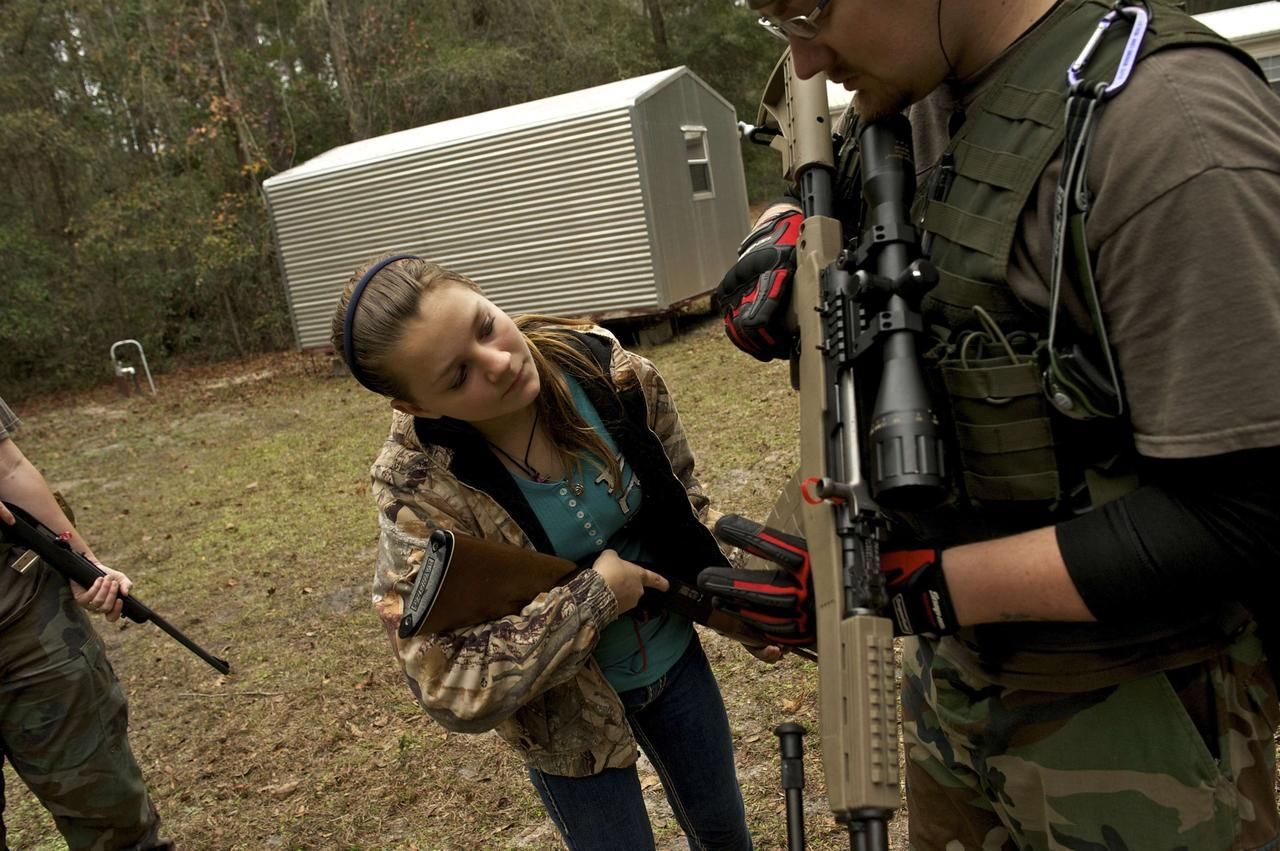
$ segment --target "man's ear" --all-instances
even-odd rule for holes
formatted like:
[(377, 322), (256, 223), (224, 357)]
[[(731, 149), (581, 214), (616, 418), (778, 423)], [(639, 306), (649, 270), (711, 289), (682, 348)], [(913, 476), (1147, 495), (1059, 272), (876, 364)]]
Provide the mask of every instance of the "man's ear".
[(406, 400), (400, 399), (393, 399), (390, 404), (393, 409), (411, 416), (430, 419), (438, 419), (441, 415), (427, 409), (419, 407)]

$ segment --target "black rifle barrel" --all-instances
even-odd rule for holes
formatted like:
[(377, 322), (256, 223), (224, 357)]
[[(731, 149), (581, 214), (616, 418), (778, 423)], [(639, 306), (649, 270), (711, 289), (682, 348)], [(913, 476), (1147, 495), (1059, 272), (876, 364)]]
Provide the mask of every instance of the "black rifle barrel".
[[(84, 555), (71, 549), (69, 543), (61, 539), (22, 508), (10, 503), (3, 503), (14, 516), (15, 522), (11, 526), (0, 522), (0, 538), (30, 549), (46, 563), (68, 580), (72, 580), (86, 588), (105, 573)], [(139, 600), (131, 596), (123, 597), (122, 615), (135, 623), (153, 623), (220, 673), (227, 674), (231, 670), (228, 662), (209, 653)]]

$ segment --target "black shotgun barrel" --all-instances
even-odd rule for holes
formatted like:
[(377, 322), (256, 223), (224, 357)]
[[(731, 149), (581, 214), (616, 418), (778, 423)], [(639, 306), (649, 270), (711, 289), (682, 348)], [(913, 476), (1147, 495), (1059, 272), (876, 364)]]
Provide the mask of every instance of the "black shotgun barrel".
[[(12, 526), (0, 522), (0, 538), (31, 550), (47, 564), (67, 579), (72, 580), (86, 588), (105, 573), (84, 555), (71, 549), (70, 545), (20, 507), (4, 502), (16, 521)], [(145, 604), (132, 596), (123, 597), (122, 615), (135, 623), (153, 623), (220, 673), (227, 674), (231, 670), (228, 662), (209, 653)]]

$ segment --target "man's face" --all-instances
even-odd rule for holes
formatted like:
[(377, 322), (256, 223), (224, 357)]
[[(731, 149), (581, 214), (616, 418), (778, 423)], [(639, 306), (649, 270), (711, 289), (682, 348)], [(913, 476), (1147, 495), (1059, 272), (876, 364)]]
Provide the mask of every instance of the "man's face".
[[(832, 0), (819, 19), (818, 33), (813, 39), (788, 39), (798, 75), (805, 79), (822, 72), (833, 81), (856, 93), (855, 103), (861, 116), (872, 119), (900, 110), (931, 92), (945, 77), (948, 69), (937, 44), (937, 0)], [(814, 0), (789, 0), (768, 5), (760, 12), (784, 18), (812, 12)]]

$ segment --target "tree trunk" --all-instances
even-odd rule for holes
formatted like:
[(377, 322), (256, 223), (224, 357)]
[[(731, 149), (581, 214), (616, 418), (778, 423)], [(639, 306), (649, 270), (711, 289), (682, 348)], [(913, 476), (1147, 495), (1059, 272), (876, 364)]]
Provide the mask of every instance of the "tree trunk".
[(345, 30), (345, 19), (342, 6), (342, 0), (324, 0), (323, 8), (328, 31), (330, 48), (334, 71), (346, 114), (349, 131), (353, 141), (368, 138), (370, 130), (362, 110), (351, 73), (350, 47)]
[(651, 24), (657, 56), (660, 62), (665, 62), (669, 51), (664, 18), (660, 0), (644, 0), (645, 7)]
[[(211, 17), (208, 0), (201, 0), (201, 9), (212, 44), (214, 56), (224, 96), (227, 100), (237, 143), (237, 149), (243, 173), (251, 186), (257, 186), (252, 176), (253, 172), (252, 167), (256, 160), (252, 132), (244, 118), (238, 94), (224, 58), (219, 33), (220, 25)], [(224, 13), (220, 18), (226, 18)]]
[(233, 341), (237, 354), (240, 358), (244, 358), (246, 354), (240, 335), (236, 318), (232, 302), (225, 288), (221, 292), (224, 310), (232, 336)]

